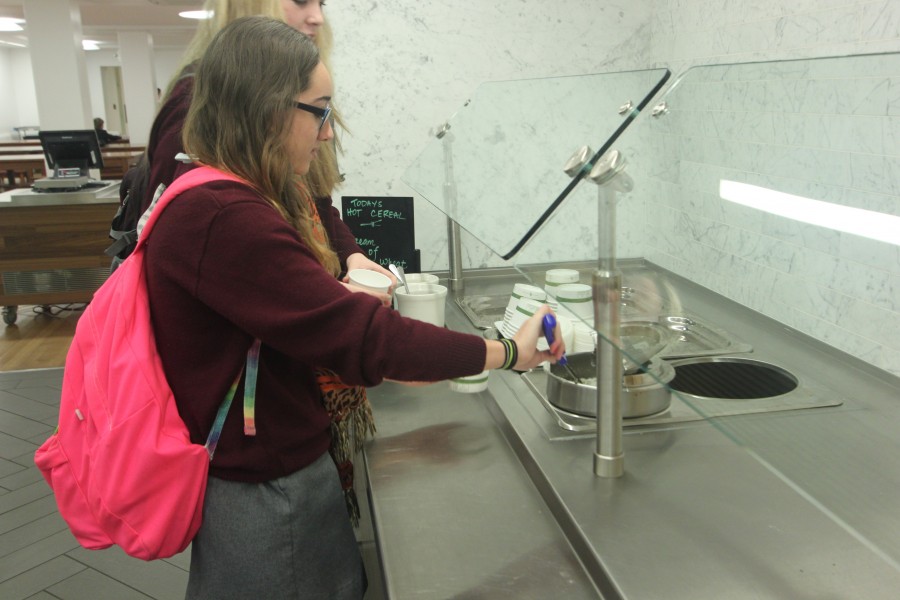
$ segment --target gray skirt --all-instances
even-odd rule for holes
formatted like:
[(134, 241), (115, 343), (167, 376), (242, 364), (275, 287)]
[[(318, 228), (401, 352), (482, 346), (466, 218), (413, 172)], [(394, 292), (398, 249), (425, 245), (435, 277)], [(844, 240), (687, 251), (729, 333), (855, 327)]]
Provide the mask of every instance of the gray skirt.
[(311, 465), (289, 476), (259, 484), (243, 483), (209, 477), (203, 511), (203, 523), (191, 545), (191, 563), (186, 600), (268, 599), (290, 599), (357, 600), (363, 597), (367, 584), (361, 556), (345, 506), (337, 472), (330, 456), (327, 452)]

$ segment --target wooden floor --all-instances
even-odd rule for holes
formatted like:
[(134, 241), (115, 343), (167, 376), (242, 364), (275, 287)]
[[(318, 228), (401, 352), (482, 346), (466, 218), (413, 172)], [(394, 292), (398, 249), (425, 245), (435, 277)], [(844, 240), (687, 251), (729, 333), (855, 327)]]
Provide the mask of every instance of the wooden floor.
[[(122, 600), (141, 599), (176, 600), (184, 597), (189, 571), (190, 549), (169, 559), (146, 562), (129, 557), (116, 547), (94, 552), (81, 548), (58, 513), (52, 492), (33, 463), (34, 452), (53, 432), (57, 420), (64, 361), (80, 312), (64, 311), (54, 315), (34, 312), (31, 307), (19, 307), (19, 315), (15, 324), (3, 328), (0, 338), (0, 600)], [(363, 525), (369, 531), (360, 535), (360, 547), (369, 572), (370, 586), (365, 600), (380, 600), (383, 596), (379, 565), (370, 522)], [(366, 496), (363, 484), (359, 488), (363, 502)]]
[(16, 323), (3, 327), (0, 337), (0, 371), (12, 371), (59, 367), (64, 365), (66, 353), (74, 333), (76, 324), (81, 313), (82, 304), (44, 307), (38, 306), (18, 306)]

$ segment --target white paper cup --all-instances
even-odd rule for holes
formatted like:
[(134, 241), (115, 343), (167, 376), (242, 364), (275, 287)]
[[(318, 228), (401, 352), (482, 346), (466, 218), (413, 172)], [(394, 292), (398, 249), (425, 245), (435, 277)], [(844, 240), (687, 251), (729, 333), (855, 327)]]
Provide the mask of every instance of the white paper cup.
[(509, 317), (504, 319), (501, 334), (507, 338), (512, 338), (525, 321), (535, 314), (542, 304), (542, 302), (527, 298), (522, 298), (517, 304), (515, 309)]
[(545, 272), (545, 284), (544, 289), (548, 295), (548, 301), (550, 297), (555, 298), (558, 287), (563, 284), (578, 283), (580, 276), (578, 271), (574, 269), (550, 269)]
[(348, 272), (348, 276), (351, 283), (359, 287), (379, 292), (388, 293), (392, 282), (390, 278), (380, 273), (366, 269), (355, 269)]
[(556, 298), (559, 304), (559, 309), (562, 314), (567, 314), (573, 318), (579, 319), (589, 323), (593, 323), (593, 313), (592, 290), (591, 286), (586, 284), (576, 284), (561, 284), (556, 289)]
[(410, 293), (406, 292), (404, 286), (400, 285), (395, 289), (395, 297), (398, 309), (401, 315), (433, 324), (443, 328), (445, 320), (445, 309), (446, 297), (448, 292), (447, 287), (438, 284), (424, 283), (409, 283)]
[(439, 278), (437, 275), (426, 273), (405, 273), (406, 282), (410, 284), (415, 283), (424, 283), (439, 284)]
[(578, 353), (593, 352), (596, 347), (596, 333), (591, 327), (580, 321), (575, 321), (573, 324), (573, 341), (570, 353)]
[(539, 287), (523, 283), (516, 283), (506, 308), (504, 315), (507, 320), (512, 318), (519, 302), (523, 299), (528, 299), (535, 300), (541, 303), (546, 302), (546, 292)]
[(561, 315), (557, 315), (557, 321), (560, 329), (560, 333), (566, 348), (570, 349), (574, 347), (575, 333), (575, 329), (573, 321), (569, 318)]
[(479, 374), (465, 377), (452, 379), (449, 383), (450, 389), (456, 392), (465, 393), (475, 393), (483, 391), (488, 388), (489, 382), (490, 371), (485, 371)]

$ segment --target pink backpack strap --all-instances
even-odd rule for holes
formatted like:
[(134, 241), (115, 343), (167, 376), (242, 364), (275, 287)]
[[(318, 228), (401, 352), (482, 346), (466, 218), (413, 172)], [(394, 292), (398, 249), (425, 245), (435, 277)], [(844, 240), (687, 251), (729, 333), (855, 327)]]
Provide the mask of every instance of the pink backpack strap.
[[(226, 417), (242, 375), (246, 373), (243, 404), (244, 430), (246, 436), (255, 436), (255, 396), (259, 356), (261, 343), (256, 338), (248, 352), (245, 368), (238, 373), (219, 408), (205, 445), (211, 461), (212, 460)], [(249, 183), (237, 176), (209, 166), (202, 166), (191, 170), (180, 176), (168, 186), (152, 208), (149, 216), (141, 231), (134, 254), (145, 245), (147, 237), (164, 209), (179, 195), (185, 191), (211, 181), (222, 180), (236, 181), (251, 187)]]
[(237, 176), (209, 166), (202, 166), (191, 170), (180, 176), (167, 187), (153, 208), (140, 233), (136, 248), (143, 246), (146, 238), (167, 205), (179, 195), (185, 191), (211, 181), (220, 180), (229, 180), (243, 183), (249, 187), (253, 187), (249, 183)]

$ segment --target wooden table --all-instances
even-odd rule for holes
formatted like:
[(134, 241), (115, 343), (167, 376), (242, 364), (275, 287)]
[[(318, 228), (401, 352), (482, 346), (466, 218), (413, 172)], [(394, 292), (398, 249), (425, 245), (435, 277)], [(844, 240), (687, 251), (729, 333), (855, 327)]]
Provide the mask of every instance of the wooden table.
[[(125, 174), (130, 167), (136, 164), (143, 152), (142, 150), (131, 149), (125, 150), (113, 149), (105, 149), (101, 151), (103, 159), (104, 167), (101, 171), (101, 179), (122, 179)], [(111, 146), (105, 148), (110, 148)]]
[(4, 145), (0, 146), (0, 156), (18, 154), (43, 154), (43, 147), (39, 144), (19, 144), (15, 145)]
[(107, 277), (111, 261), (103, 252), (112, 242), (108, 236), (110, 223), (118, 208), (118, 184), (111, 184), (105, 188), (61, 193), (37, 193), (30, 190), (15, 190), (0, 194), (0, 304), (3, 308), (3, 319), (8, 324), (15, 323), (18, 305), (40, 305), (89, 301), (95, 291)]
[[(43, 153), (43, 148), (39, 142), (32, 140), (27, 141), (7, 142), (0, 142), (0, 155), (9, 154), (20, 154)], [(145, 151), (146, 145), (132, 145), (128, 143), (118, 142), (113, 142), (101, 147), (101, 152), (114, 151)]]
[[(43, 154), (19, 154), (5, 155), (0, 155), (0, 174), (5, 173), (7, 178), (9, 187), (29, 187), (33, 182), (35, 178), (35, 173), (40, 173), (39, 177), (46, 177), (45, 164)], [(21, 185), (17, 183), (17, 180), (20, 175), (23, 180)]]
[[(47, 177), (43, 154), (18, 153), (20, 154), (0, 154), (0, 173), (6, 173), (10, 187), (17, 187), (16, 178), (22, 175), (24, 188), (29, 186), (33, 183), (35, 173), (40, 173), (40, 177)], [(110, 149), (101, 151), (104, 164), (101, 174), (101, 179), (121, 179), (129, 168), (137, 162), (143, 151), (134, 149), (124, 150)]]

